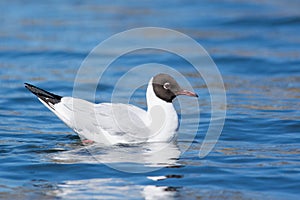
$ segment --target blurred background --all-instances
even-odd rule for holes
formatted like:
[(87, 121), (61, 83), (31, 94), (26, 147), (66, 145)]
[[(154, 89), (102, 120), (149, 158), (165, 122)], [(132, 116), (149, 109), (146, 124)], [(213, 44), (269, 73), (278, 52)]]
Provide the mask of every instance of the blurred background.
[[(139, 199), (152, 199), (156, 198), (175, 199), (187, 198), (218, 199), (296, 199), (300, 194), (300, 67), (300, 1), (294, 0), (285, 1), (281, 0), (249, 1), (238, 0), (212, 1), (205, 0), (201, 1), (75, 1), (71, 0), (57, 1), (10, 0), (0, 2), (0, 126), (0, 198), (15, 199), (43, 198), (86, 199), (118, 199), (122, 198)], [(201, 118), (200, 127), (189, 150), (179, 157), (173, 158), (177, 164), (147, 174), (129, 174), (116, 171), (103, 164), (90, 162), (90, 158), (83, 153), (80, 139), (31, 95), (23, 86), (23, 82), (30, 82), (60, 95), (72, 95), (73, 82), (81, 63), (91, 50), (102, 41), (115, 34), (129, 29), (146, 26), (154, 26), (174, 29), (190, 36), (202, 45), (212, 57), (221, 72), (225, 84), (227, 96), (227, 116), (224, 129), (217, 145), (211, 154), (203, 160), (198, 158), (198, 152), (210, 119), (209, 95), (203, 82), (197, 82), (187, 70), (185, 74), (192, 82), (194, 89), (200, 94)], [(113, 64), (116, 70), (144, 63), (157, 62), (172, 66), (185, 72), (184, 66), (185, 62), (173, 55), (159, 54), (153, 58), (153, 54), (130, 55)], [(103, 92), (99, 97), (98, 101), (109, 99), (113, 84), (99, 86)], [(136, 103), (145, 108), (144, 96), (145, 88), (136, 94)], [(184, 146), (188, 143), (183, 139), (178, 141), (178, 146)], [(63, 157), (68, 159), (54, 159), (67, 152)], [(101, 152), (109, 155), (110, 149)], [(191, 115), (191, 119), (198, 117)]]

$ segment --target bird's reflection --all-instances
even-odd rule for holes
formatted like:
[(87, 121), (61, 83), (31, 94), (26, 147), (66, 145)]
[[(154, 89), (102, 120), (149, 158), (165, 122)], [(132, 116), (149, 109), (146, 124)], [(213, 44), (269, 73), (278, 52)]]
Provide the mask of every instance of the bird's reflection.
[(59, 163), (100, 163), (105, 164), (115, 169), (122, 171), (135, 173), (139, 173), (156, 170), (156, 168), (169, 167), (176, 167), (180, 166), (178, 159), (181, 153), (179, 149), (176, 144), (172, 142), (173, 143), (146, 143), (130, 145), (101, 146), (98, 144), (94, 144), (85, 146), (81, 146), (77, 148), (67, 151), (59, 152), (52, 157), (52, 161)]
[(98, 178), (96, 179), (70, 180), (64, 181), (52, 187), (46, 193), (48, 197), (75, 199), (88, 199), (92, 198), (101, 199), (145, 199), (149, 200), (156, 199), (175, 199), (180, 191), (180, 187), (163, 186), (149, 185), (138, 185), (132, 184), (131, 180), (124, 180), (120, 178), (104, 178), (100, 179)]
[[(129, 145), (102, 146), (95, 144), (84, 146), (77, 146), (77, 148), (68, 151), (58, 152), (52, 158), (53, 162), (60, 163), (100, 163), (105, 164), (113, 168), (124, 172), (139, 173), (154, 171), (154, 170), (165, 167), (174, 167), (176, 168), (182, 166), (178, 163), (178, 159), (181, 153), (179, 149), (175, 143), (145, 143), (141, 144)], [(178, 188), (165, 185), (156, 185), (156, 183), (169, 179), (182, 179), (182, 175), (167, 174), (167, 175), (142, 176), (141, 179), (146, 179), (141, 182), (148, 182), (150, 185), (129, 184), (131, 176), (122, 178), (107, 178), (79, 180), (68, 180), (61, 183), (56, 186), (57, 189), (49, 191), (49, 194), (56, 197), (77, 196), (79, 191), (92, 191), (96, 192), (92, 196), (103, 196), (103, 192), (108, 198), (116, 196), (120, 197), (124, 194), (124, 198), (130, 196), (133, 198), (156, 199), (174, 199), (178, 193)], [(128, 183), (130, 187), (131, 194), (126, 193), (129, 188)], [(81, 197), (85, 197), (85, 193), (81, 193)], [(87, 197), (91, 194), (87, 192)], [(115, 187), (115, 191), (111, 189)]]
[(173, 199), (176, 197), (178, 189), (177, 187), (163, 186), (162, 186), (149, 185), (144, 187), (142, 192), (143, 196), (146, 200), (167, 199)]

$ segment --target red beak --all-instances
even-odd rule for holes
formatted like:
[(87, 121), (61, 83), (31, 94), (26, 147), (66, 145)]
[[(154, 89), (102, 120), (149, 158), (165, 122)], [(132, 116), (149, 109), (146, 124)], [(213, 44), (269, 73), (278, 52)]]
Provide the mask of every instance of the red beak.
[(176, 95), (185, 95), (194, 97), (198, 97), (198, 95), (197, 94), (187, 90), (182, 90), (177, 92), (176, 91)]

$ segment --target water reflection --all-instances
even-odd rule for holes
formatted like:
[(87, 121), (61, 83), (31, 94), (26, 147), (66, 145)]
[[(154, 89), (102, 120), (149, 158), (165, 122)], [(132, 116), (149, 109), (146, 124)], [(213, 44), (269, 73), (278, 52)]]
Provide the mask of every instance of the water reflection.
[(102, 163), (108, 166), (121, 171), (126, 172), (136, 173), (140, 173), (157, 170), (158, 168), (180, 166), (180, 165), (177, 161), (181, 153), (179, 149), (175, 143), (141, 143), (143, 144), (127, 145), (101, 146), (98, 144), (94, 144), (86, 146), (80, 146), (77, 148), (68, 151), (60, 152), (51, 157), (52, 161), (58, 163)]
[[(99, 163), (100, 170), (104, 167), (100, 163), (107, 165), (113, 168), (124, 172), (137, 173), (141, 173), (153, 171), (163, 167), (170, 168), (174, 168), (183, 167), (178, 163), (178, 159), (181, 153), (179, 149), (175, 143), (166, 144), (164, 143), (142, 143), (144, 144), (126, 145), (117, 145), (108, 147), (104, 147), (97, 144), (94, 144), (86, 146), (78, 146), (71, 150), (57, 153), (51, 157), (52, 161), (58, 163)], [(155, 183), (170, 179), (182, 179), (184, 175), (174, 174), (168, 174), (166, 175), (161, 175), (141, 177), (141, 182), (150, 182), (150, 184), (144, 185), (122, 178), (111, 177), (111, 178), (88, 179), (78, 180), (67, 180), (60, 183), (50, 190), (46, 192), (48, 196), (71, 199), (84, 199), (93, 196), (97, 196), (106, 199), (131, 199), (135, 198), (154, 199), (174, 199), (178, 194), (177, 188), (170, 186), (159, 186)]]
[(159, 186), (149, 185), (144, 187), (142, 192), (143, 196), (146, 200), (167, 199), (173, 199), (178, 195), (177, 190), (179, 188), (167, 186)]
[(149, 185), (145, 186), (141, 185), (134, 185), (133, 183), (116, 178), (105, 178), (103, 179), (97, 179), (75, 180), (65, 181), (56, 185), (56, 187), (46, 192), (47, 196), (57, 197), (65, 199), (85, 199), (89, 197), (94, 196), (101, 197), (101, 199), (130, 199), (143, 198), (148, 200), (157, 199), (173, 199), (176, 197), (178, 188), (174, 187), (166, 186), (161, 186)]

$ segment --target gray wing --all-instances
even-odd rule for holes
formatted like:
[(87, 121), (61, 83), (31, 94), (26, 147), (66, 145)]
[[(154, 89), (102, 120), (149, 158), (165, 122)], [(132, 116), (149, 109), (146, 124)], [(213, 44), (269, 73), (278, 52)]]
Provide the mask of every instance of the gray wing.
[(124, 142), (142, 142), (146, 141), (149, 137), (150, 132), (148, 128), (145, 123), (147, 116), (146, 111), (143, 110), (135, 106), (126, 104), (119, 104), (104, 103), (95, 105), (95, 114), (97, 122), (97, 127), (107, 132), (111, 135), (115, 137), (119, 140), (124, 140)]
[(144, 142), (148, 139), (150, 132), (149, 128), (146, 126), (147, 112), (133, 105), (121, 104), (114, 104), (108, 103), (94, 104), (84, 100), (70, 97), (63, 97), (61, 102), (55, 105), (55, 114), (61, 119), (70, 127), (82, 137), (98, 142), (106, 144), (127, 143), (133, 143)]

